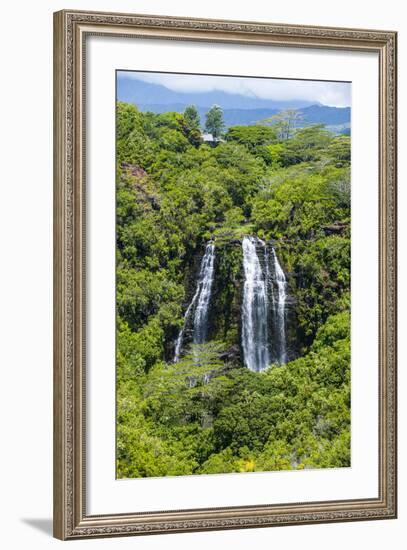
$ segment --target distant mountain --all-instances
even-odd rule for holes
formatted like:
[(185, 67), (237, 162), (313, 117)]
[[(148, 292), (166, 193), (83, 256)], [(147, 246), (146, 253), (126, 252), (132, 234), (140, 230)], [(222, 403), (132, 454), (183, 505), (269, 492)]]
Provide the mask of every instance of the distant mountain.
[(247, 96), (220, 91), (200, 92), (179, 92), (171, 90), (160, 84), (154, 84), (130, 78), (120, 77), (118, 81), (117, 92), (117, 96), (118, 100), (144, 106), (171, 105), (178, 105), (182, 112), (186, 106), (192, 104), (202, 107), (209, 107), (214, 104), (218, 104), (224, 109), (274, 109), (301, 108), (313, 105), (315, 102), (304, 100), (298, 100), (280, 101)]
[(312, 105), (305, 108), (301, 108), (300, 111), (303, 117), (303, 123), (309, 124), (343, 125), (341, 124), (350, 123), (351, 111), (350, 107), (339, 108), (322, 105)]
[(203, 92), (177, 92), (169, 89), (164, 86), (122, 77), (118, 80), (117, 95), (118, 100), (136, 104), (141, 111), (151, 111), (157, 113), (173, 111), (182, 113), (187, 105), (196, 105), (203, 125), (207, 111), (214, 104), (218, 104), (223, 108), (226, 127), (237, 125), (250, 125), (271, 117), (285, 109), (297, 109), (303, 117), (297, 122), (297, 127), (302, 127), (312, 124), (324, 124), (330, 130), (336, 133), (350, 133), (350, 123), (351, 111), (350, 107), (341, 108), (327, 106), (314, 102), (298, 100), (284, 101), (277, 101), (246, 96), (219, 91)]
[(282, 109), (274, 108), (276, 109), (267, 109), (224, 109), (224, 118), (226, 126), (243, 125), (250, 125), (254, 124), (262, 119), (269, 118), (279, 113)]
[[(316, 104), (305, 108), (297, 109), (300, 116), (296, 122), (296, 127), (300, 128), (315, 124), (323, 124), (329, 130), (335, 133), (339, 133), (350, 134), (351, 111), (350, 107), (340, 108)], [(282, 111), (281, 109), (262, 109), (254, 110), (225, 110), (224, 114), (227, 125), (249, 124), (259, 123), (259, 124)]]

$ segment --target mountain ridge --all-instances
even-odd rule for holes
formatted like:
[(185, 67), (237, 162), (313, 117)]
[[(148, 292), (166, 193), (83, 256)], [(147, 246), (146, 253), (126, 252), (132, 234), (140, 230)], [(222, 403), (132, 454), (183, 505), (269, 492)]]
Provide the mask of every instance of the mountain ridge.
[(222, 107), (226, 127), (238, 125), (251, 125), (273, 116), (288, 108), (295, 109), (301, 113), (301, 117), (297, 122), (296, 127), (302, 127), (313, 124), (323, 124), (330, 130), (337, 133), (350, 133), (351, 107), (337, 107), (324, 105), (316, 101), (297, 100), (281, 101), (251, 97), (219, 91), (203, 92), (179, 92), (171, 90), (160, 84), (154, 84), (129, 78), (122, 78), (118, 81), (117, 92), (117, 100), (129, 103), (134, 103), (142, 112), (151, 111), (157, 113), (172, 111), (183, 113), (187, 105), (196, 105), (203, 127), (206, 113), (213, 104), (217, 104)]
[(180, 92), (172, 90), (160, 84), (155, 84), (129, 78), (121, 78), (117, 81), (117, 99), (125, 102), (148, 105), (157, 104), (165, 105), (178, 103), (187, 105), (192, 104), (199, 105), (202, 107), (209, 107), (216, 103), (224, 107), (227, 103), (227, 108), (240, 109), (275, 108), (300, 108), (309, 106), (318, 102), (314, 101), (296, 99), (292, 100), (275, 100), (243, 95), (238, 93), (231, 93), (215, 90), (207, 92)]

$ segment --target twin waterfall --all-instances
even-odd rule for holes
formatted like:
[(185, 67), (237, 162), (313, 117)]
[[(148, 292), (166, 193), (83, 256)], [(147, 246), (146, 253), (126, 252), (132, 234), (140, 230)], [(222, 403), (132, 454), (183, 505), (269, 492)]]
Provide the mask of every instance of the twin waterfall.
[[(286, 312), (287, 284), (285, 275), (279, 263), (274, 248), (270, 248), (270, 252), (265, 242), (256, 237), (249, 236), (242, 239), (244, 280), (242, 310), (241, 342), (243, 351), (244, 362), (247, 368), (256, 372), (264, 371), (271, 363), (283, 364), (287, 362), (286, 339)], [(192, 343), (203, 343), (207, 340), (208, 332), (208, 318), (212, 289), (215, 273), (215, 245), (211, 240), (206, 247), (205, 253), (202, 259), (195, 293), (184, 315), (184, 323), (176, 341), (174, 357), (174, 362), (178, 362), (181, 354), (186, 329), (189, 325), (192, 329)]]

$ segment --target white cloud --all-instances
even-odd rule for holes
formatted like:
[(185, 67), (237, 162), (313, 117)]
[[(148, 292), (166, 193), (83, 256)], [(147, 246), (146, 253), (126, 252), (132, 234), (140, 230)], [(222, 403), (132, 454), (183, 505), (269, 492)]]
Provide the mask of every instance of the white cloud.
[(149, 73), (125, 71), (119, 73), (119, 78), (129, 78), (162, 85), (171, 90), (179, 92), (200, 92), (221, 91), (264, 99), (281, 100), (308, 100), (322, 103), (326, 105), (339, 107), (350, 106), (351, 102), (351, 87), (350, 83), (321, 81), (290, 80), (266, 78), (234, 77), (156, 73)]

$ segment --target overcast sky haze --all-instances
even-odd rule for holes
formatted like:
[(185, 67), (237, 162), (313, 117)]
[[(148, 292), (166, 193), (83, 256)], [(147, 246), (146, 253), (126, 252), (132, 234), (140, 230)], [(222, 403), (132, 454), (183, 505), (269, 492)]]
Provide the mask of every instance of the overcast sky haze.
[(119, 71), (118, 76), (118, 83), (124, 79), (132, 79), (164, 86), (168, 89), (181, 93), (202, 93), (216, 91), (221, 91), (253, 98), (278, 101), (297, 100), (305, 100), (336, 107), (347, 107), (351, 105), (351, 84), (343, 82), (292, 80), (265, 78), (233, 77), (155, 73), (148, 73), (129, 71)]

